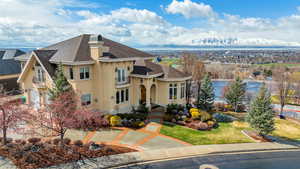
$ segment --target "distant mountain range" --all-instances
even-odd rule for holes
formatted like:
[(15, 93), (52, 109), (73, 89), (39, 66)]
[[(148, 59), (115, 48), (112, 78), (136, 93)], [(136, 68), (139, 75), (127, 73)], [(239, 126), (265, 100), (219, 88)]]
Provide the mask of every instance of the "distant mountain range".
[(300, 46), (236, 46), (232, 45), (216, 46), (203, 45), (199, 46), (183, 45), (149, 45), (145, 46), (140, 46), (137, 48), (148, 51), (155, 50), (300, 50)]

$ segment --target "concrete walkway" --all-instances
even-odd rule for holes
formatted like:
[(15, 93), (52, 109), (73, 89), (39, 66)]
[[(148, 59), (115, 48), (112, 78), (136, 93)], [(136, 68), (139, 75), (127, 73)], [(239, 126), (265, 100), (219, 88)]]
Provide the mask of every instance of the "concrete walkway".
[(158, 149), (167, 148), (184, 147), (192, 145), (182, 141), (171, 137), (160, 134), (161, 125), (162, 121), (162, 114), (158, 112), (156, 113), (152, 113), (149, 118), (151, 122), (143, 128), (136, 130), (131, 129), (122, 127), (115, 127), (111, 129), (107, 130), (100, 131), (86, 132), (88, 131), (70, 130), (66, 132), (65, 138), (69, 138), (72, 140), (81, 140), (85, 143), (90, 142), (88, 141), (93, 141), (97, 143), (102, 143), (116, 145), (123, 146), (135, 149), (139, 151), (151, 150)]
[(192, 146), (186, 147), (174, 148), (155, 150), (151, 150), (140, 152), (129, 153), (109, 156), (97, 158), (92, 160), (86, 160), (86, 164), (78, 163), (74, 163), (76, 162), (50, 167), (53, 168), (58, 168), (71, 169), (75, 166), (80, 166), (86, 169), (103, 168), (109, 168), (116, 167), (124, 165), (137, 163), (144, 162), (152, 162), (160, 160), (166, 160), (180, 158), (186, 158), (195, 156), (206, 155), (227, 153), (240, 152), (264, 151), (287, 150), (291, 150), (295, 149), (299, 150), (299, 146), (277, 143), (245, 143), (241, 144), (228, 144), (210, 145)]

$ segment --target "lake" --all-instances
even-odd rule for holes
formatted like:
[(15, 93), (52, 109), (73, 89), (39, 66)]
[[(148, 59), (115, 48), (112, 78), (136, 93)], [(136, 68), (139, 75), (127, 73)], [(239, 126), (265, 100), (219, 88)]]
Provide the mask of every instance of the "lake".
[[(227, 81), (220, 81), (217, 80), (213, 81), (213, 82), (215, 98), (215, 101), (224, 101), (224, 98), (222, 98), (223, 88), (229, 84), (231, 82)], [(246, 92), (252, 94), (250, 95), (255, 95), (259, 90), (262, 84), (261, 82), (249, 81), (245, 83), (247, 84), (246, 88)]]

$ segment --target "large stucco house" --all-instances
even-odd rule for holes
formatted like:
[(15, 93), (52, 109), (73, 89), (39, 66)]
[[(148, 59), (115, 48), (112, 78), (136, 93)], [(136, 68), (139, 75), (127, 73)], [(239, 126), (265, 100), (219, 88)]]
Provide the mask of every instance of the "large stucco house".
[(170, 103), (185, 104), (186, 100), (185, 92), (186, 82), (192, 77), (180, 71), (171, 67), (158, 64), (152, 62), (154, 56), (144, 52), (129, 47), (105, 38), (100, 35), (94, 35), (84, 34), (32, 52), (16, 58), (25, 64), (18, 81), (21, 85), (28, 104), (31, 104), (37, 108), (49, 103), (47, 90), (52, 87), (54, 74), (58, 64), (62, 64), (64, 68), (64, 72), (69, 82), (80, 97), (82, 105), (94, 109), (109, 113), (120, 112), (127, 112), (131, 110), (133, 106), (137, 106), (141, 103), (145, 103), (149, 107), (154, 104), (165, 106)]

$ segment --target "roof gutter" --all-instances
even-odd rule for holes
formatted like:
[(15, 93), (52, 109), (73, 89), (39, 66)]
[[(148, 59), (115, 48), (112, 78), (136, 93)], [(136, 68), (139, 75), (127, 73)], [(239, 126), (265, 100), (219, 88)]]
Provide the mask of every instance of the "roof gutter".
[(181, 78), (157, 78), (157, 80), (162, 81), (170, 82), (181, 81), (189, 80), (193, 77), (191, 76), (187, 77)]

